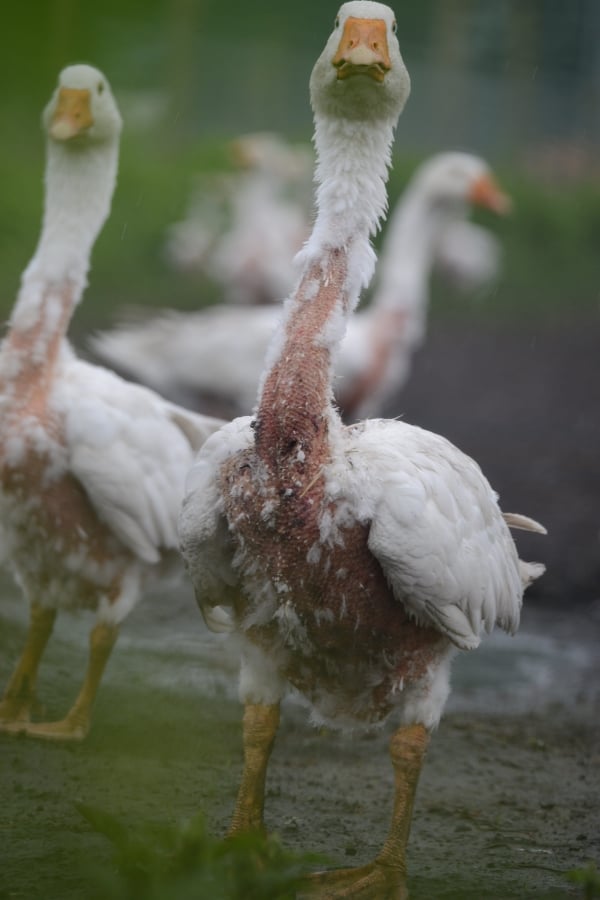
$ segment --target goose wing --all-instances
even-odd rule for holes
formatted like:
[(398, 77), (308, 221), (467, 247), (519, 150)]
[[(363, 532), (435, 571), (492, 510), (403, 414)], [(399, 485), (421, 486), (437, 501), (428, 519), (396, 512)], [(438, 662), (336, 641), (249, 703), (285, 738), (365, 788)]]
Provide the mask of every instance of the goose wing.
[[(349, 475), (337, 481), (338, 488), (351, 498), (355, 516), (370, 524), (369, 547), (381, 565), (396, 597), (419, 622), (439, 628), (460, 649), (472, 649), (479, 644), (482, 634), (497, 625), (513, 634), (519, 623), (525, 572), (494, 492), (477, 464), (442, 437), (397, 421), (372, 420), (347, 431), (344, 450)], [(537, 578), (544, 567), (526, 571)]]
[(55, 394), (54, 401), (59, 413), (64, 412), (69, 469), (84, 488), (99, 517), (132, 552), (146, 562), (157, 563), (163, 550), (178, 548), (177, 521), (186, 473), (193, 461), (194, 454), (208, 436), (223, 423), (219, 420), (190, 413), (168, 403), (148, 389), (127, 382), (107, 370), (74, 359), (68, 366)]

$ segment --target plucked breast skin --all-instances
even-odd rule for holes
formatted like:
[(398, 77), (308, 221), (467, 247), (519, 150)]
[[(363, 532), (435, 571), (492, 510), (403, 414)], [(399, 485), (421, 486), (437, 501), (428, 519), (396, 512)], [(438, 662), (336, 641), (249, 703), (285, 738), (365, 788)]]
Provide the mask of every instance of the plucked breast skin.
[[(217, 617), (219, 631), (239, 627), (247, 638), (276, 660), (282, 674), (307, 697), (325, 721), (379, 721), (395, 706), (407, 704), (415, 690), (427, 687), (437, 667), (444, 677), (453, 646), (464, 650), (477, 647), (483, 633), (497, 624), (511, 632), (518, 627), (522, 590), (517, 552), (492, 490), (476, 463), (440, 437), (399, 422), (376, 420), (343, 429), (323, 472), (322, 495), (312, 527), (307, 527), (313, 506), (309, 491), (291, 513), (302, 526), (294, 532), (293, 522), (277, 512), (278, 499), (263, 493), (264, 483), (253, 459), (253, 434), (249, 418), (231, 423), (206, 442), (189, 477), (180, 526), (182, 546), (205, 618)], [(274, 523), (267, 542), (247, 518), (247, 511), (258, 508)], [(237, 486), (235, 492), (227, 489), (228, 479)], [(430, 722), (438, 717), (437, 703)]]

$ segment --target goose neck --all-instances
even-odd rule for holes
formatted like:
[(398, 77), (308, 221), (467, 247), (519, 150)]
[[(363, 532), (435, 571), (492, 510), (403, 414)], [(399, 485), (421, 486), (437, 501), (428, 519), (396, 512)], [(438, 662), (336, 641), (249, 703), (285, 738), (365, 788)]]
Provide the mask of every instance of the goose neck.
[(272, 342), (267, 357), (266, 371), (261, 385), (257, 415), (257, 451), (269, 460), (272, 467), (281, 469), (283, 460), (294, 458), (305, 473), (324, 462), (330, 430), (339, 419), (332, 405), (332, 385), (335, 354), (345, 332), (347, 320), (357, 305), (361, 289), (370, 281), (376, 257), (369, 241), (387, 207), (386, 186), (395, 121), (367, 122), (317, 116), (315, 135), (317, 154), (317, 216), (312, 235), (298, 257), (302, 272), (297, 288), (286, 304), (281, 325)]
[(18, 297), (9, 322), (9, 332), (3, 345), (0, 363), (0, 377), (3, 382), (16, 378), (30, 377), (32, 372), (47, 371), (56, 357), (67, 331), (73, 312), (85, 289), (92, 246), (109, 212), (117, 171), (117, 143), (102, 143), (84, 147), (80, 144), (60, 144), (49, 140), (46, 166), (44, 214), (41, 233), (35, 253), (23, 274)]

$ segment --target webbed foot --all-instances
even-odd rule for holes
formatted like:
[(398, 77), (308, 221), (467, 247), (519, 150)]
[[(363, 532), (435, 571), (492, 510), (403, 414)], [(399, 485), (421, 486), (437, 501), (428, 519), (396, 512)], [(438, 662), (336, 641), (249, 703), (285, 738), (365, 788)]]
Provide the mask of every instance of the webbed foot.
[(361, 867), (341, 869), (315, 873), (308, 876), (305, 884), (299, 894), (299, 900), (408, 900), (408, 892), (405, 875), (401, 868), (391, 867), (376, 861)]

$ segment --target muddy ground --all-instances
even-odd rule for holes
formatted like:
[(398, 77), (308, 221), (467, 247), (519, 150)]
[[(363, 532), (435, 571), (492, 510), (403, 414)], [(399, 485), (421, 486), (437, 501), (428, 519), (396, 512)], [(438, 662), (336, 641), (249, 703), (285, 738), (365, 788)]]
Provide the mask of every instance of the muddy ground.
[[(583, 897), (582, 889), (567, 881), (564, 873), (600, 859), (600, 687), (598, 555), (600, 380), (597, 376), (598, 320), (563, 326), (492, 328), (448, 322), (435, 325), (397, 410), (409, 420), (442, 432), (478, 459), (501, 495), (504, 508), (532, 515), (548, 524), (550, 536), (519, 541), (525, 557), (544, 560), (550, 570), (530, 598), (518, 637), (492, 636), (481, 650), (457, 659), (448, 711), (434, 738), (420, 782), (409, 853), (411, 896), (414, 900), (518, 900)], [(78, 801), (106, 810), (128, 821), (172, 822), (204, 812), (213, 831), (223, 833), (232, 808), (241, 763), (240, 708), (236, 699), (236, 656), (221, 639), (206, 634), (187, 588), (168, 597), (149, 596), (127, 620), (97, 700), (92, 733), (82, 745), (56, 746), (0, 735), (0, 898), (86, 900), (97, 866), (111, 867), (111, 845), (88, 827), (75, 806)], [(267, 823), (290, 847), (326, 853), (335, 864), (357, 864), (372, 857), (384, 837), (391, 804), (392, 775), (385, 746), (389, 727), (373, 735), (349, 737), (311, 729), (299, 702), (292, 696), (286, 704), (268, 779)], [(40, 672), (40, 693), (45, 715), (59, 718), (71, 702), (82, 676), (90, 618), (61, 617)], [(14, 587), (6, 581), (0, 611), (0, 682), (5, 683), (22, 641), (27, 614)]]

